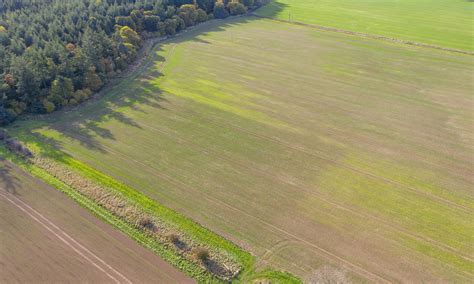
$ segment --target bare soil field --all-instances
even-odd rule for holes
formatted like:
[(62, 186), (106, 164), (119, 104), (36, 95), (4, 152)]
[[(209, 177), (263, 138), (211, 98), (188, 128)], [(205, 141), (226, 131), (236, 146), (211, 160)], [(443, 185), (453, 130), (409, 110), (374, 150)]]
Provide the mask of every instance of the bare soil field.
[(31, 177), (8, 162), (0, 160), (0, 283), (30, 283), (47, 282), (76, 283), (80, 282), (99, 283), (191, 283), (194, 282), (176, 269), (107, 224), (102, 222), (58, 191)]

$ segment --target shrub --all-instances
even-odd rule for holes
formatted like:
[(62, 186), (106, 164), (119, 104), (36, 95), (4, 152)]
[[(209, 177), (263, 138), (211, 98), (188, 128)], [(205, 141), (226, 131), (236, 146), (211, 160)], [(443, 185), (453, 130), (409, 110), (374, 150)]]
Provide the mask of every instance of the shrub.
[(164, 30), (167, 35), (172, 35), (176, 34), (177, 26), (177, 22), (175, 20), (171, 19), (166, 19), (164, 23), (165, 25), (165, 26)]
[(18, 141), (12, 138), (10, 138), (5, 140), (5, 144), (8, 150), (12, 152), (22, 156), (26, 158), (29, 158), (33, 156), (32, 152)]
[(121, 38), (125, 43), (129, 43), (135, 46), (140, 46), (141, 44), (141, 39), (137, 32), (131, 28), (127, 26), (120, 27), (119, 34)]
[(10, 110), (13, 111), (13, 112), (15, 116), (20, 114), (24, 112), (24, 111), (27, 107), (25, 103), (21, 101), (16, 100), (12, 100), (10, 103)]
[(228, 4), (228, 8), (231, 15), (241, 15), (246, 13), (247, 12), (247, 8), (242, 4), (234, 1)]
[(92, 92), (88, 89), (83, 89), (85, 90), (78, 90), (73, 93), (73, 99), (77, 102), (81, 102), (88, 99), (90, 97), (91, 93)]
[(159, 32), (160, 36), (162, 36), (166, 35), (166, 30), (165, 32), (166, 27), (165, 23), (160, 21), (157, 26), (157, 31)]
[(225, 18), (229, 16), (229, 13), (225, 7), (224, 3), (220, 2), (217, 2), (214, 7), (213, 13), (215, 18), (221, 19)]
[(156, 228), (153, 219), (149, 216), (145, 215), (140, 217), (137, 223), (140, 228), (147, 229), (151, 231), (155, 231)]
[(240, 0), (240, 4), (241, 3), (247, 7), (251, 8), (252, 7), (255, 5), (255, 1), (253, 0)]
[(207, 13), (212, 11), (215, 3), (215, 0), (196, 0), (196, 4), (202, 9), (207, 12)]
[[(84, 80), (84, 87), (89, 89), (93, 91), (98, 91), (103, 85), (103, 83), (99, 76), (96, 72), (96, 68), (94, 67), (90, 67), (92, 68), (89, 68), (85, 75)], [(128, 43), (123, 44), (128, 47), (127, 44), (130, 44)]]
[(10, 39), (8, 35), (7, 29), (3, 26), (0, 25), (0, 45), (5, 45), (5, 46), (9, 44), (10, 43)]
[(5, 107), (0, 106), (0, 126), (2, 126), (6, 125), (10, 123), (15, 119), (16, 115), (12, 110), (4, 108)]
[(184, 21), (181, 17), (177, 16), (173, 16), (172, 19), (174, 19), (176, 21), (177, 25), (177, 30), (178, 32), (186, 28), (186, 25)]
[(33, 157), (33, 153), (27, 148), (23, 146), (20, 153), (26, 158), (30, 158)]
[(166, 236), (168, 237), (166, 237), (168, 240), (170, 242), (173, 244), (177, 244), (179, 241), (179, 236), (176, 234), (172, 233)]
[(196, 7), (192, 4), (186, 4), (182, 6), (178, 9), (178, 13), (179, 17), (183, 19), (186, 25), (187, 26), (191, 26), (195, 24), (197, 20), (198, 16), (198, 10), (196, 10)]
[(208, 18), (208, 17), (205, 11), (201, 9), (198, 9), (197, 12), (198, 13), (196, 21), (198, 23), (204, 22), (209, 19)]
[(115, 19), (117, 25), (122, 26), (127, 26), (133, 29), (134, 30), (138, 29), (137, 28), (134, 21), (133, 20), (130, 16), (117, 16)]
[(55, 106), (54, 103), (53, 103), (46, 99), (44, 99), (43, 102), (43, 106), (46, 112), (49, 113), (53, 112), (55, 110)]
[(203, 262), (207, 261), (208, 260), (210, 255), (209, 256), (209, 251), (206, 249), (201, 247), (199, 248), (194, 248), (192, 252), (195, 257), (199, 260)]
[(158, 23), (160, 22), (160, 18), (161, 17), (152, 15), (150, 16), (145, 16), (144, 21), (144, 26), (147, 31), (153, 32), (158, 30)]
[(73, 83), (71, 79), (66, 77), (58, 76), (52, 83), (48, 97), (48, 100), (52, 102), (56, 106), (64, 106), (70, 98), (72, 95), (74, 91)]
[(2, 141), (8, 139), (9, 137), (6, 131), (1, 129), (0, 130), (0, 141)]

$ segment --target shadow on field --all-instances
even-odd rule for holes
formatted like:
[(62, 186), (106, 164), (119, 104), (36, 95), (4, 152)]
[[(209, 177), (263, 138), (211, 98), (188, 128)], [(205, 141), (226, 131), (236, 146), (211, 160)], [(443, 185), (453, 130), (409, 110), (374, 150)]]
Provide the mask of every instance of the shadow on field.
[[(116, 140), (115, 136), (108, 128), (104, 127), (104, 123), (112, 121), (128, 126), (141, 129), (140, 124), (127, 114), (123, 109), (131, 109), (135, 111), (144, 112), (142, 106), (164, 109), (162, 103), (164, 99), (160, 87), (152, 83), (152, 80), (164, 75), (161, 71), (168, 58), (156, 54), (163, 49), (159, 45), (172, 43), (177, 44), (190, 41), (198, 42), (204, 44), (212, 44), (199, 37), (209, 33), (222, 32), (231, 27), (262, 19), (251, 16), (231, 17), (225, 20), (216, 20), (208, 22), (189, 28), (184, 32), (162, 42), (153, 48), (151, 60), (146, 61), (122, 78), (114, 80), (104, 87), (102, 91), (91, 99), (76, 107), (41, 116), (41, 120), (36, 117), (28, 119), (31, 121), (20, 123), (23, 131), (36, 137), (20, 137), (23, 141), (34, 144), (42, 143), (38, 149), (43, 149), (45, 144), (50, 149), (62, 150), (66, 140), (53, 138), (36, 130), (42, 128), (56, 131), (66, 138), (75, 141), (88, 148), (100, 152), (107, 152), (106, 147), (102, 144), (103, 140)], [(272, 8), (272, 13), (278, 13), (279, 9)], [(48, 155), (46, 150), (42, 155)], [(138, 144), (130, 146), (138, 147)]]
[(290, 5), (284, 3), (276, 2), (273, 0), (267, 0), (268, 4), (265, 6), (264, 11), (263, 13), (258, 13), (262, 10), (261, 9), (257, 9), (256, 12), (261, 15), (266, 17), (270, 17), (272, 18), (276, 16), (277, 16), (278, 13), (282, 11)]
[(17, 193), (16, 189), (19, 185), (18, 178), (15, 177), (11, 172), (14, 170), (12, 165), (11, 165), (3, 160), (3, 158), (0, 158), (0, 191), (2, 188), (4, 189), (8, 192), (12, 194), (17, 195)]

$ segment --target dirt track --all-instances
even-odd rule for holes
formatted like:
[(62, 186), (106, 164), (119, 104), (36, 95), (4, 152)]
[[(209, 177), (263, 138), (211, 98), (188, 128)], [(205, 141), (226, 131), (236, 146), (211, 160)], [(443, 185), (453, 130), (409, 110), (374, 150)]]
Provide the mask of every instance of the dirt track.
[(150, 283), (163, 282), (184, 283), (193, 281), (159, 258), (108, 225), (103, 223), (60, 193), (24, 173), (9, 163), (0, 160), (0, 283), (24, 282), (84, 282), (107, 283)]

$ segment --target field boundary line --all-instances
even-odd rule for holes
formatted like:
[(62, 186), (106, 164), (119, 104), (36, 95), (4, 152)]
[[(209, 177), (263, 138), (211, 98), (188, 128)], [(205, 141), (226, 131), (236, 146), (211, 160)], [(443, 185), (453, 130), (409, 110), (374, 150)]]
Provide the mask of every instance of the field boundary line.
[(296, 264), (291, 257), (278, 254), (286, 249), (290, 249), (293, 247), (298, 247), (298, 245), (305, 245), (299, 241), (292, 238), (285, 238), (278, 241), (268, 249), (265, 249), (265, 252), (261, 255), (259, 260), (256, 265), (257, 268), (265, 267), (265, 265), (269, 265), (273, 258), (276, 256), (279, 258), (286, 260), (293, 266), (300, 270), (302, 270), (306, 273), (315, 269), (306, 263), (300, 263)]
[[(296, 240), (311, 246), (314, 250), (318, 251), (327, 257), (329, 257), (343, 263), (343, 264), (352, 268), (351, 270), (362, 275), (365, 275), (373, 280), (378, 279), (377, 282), (391, 283), (392, 281), (386, 279), (368, 270), (341, 257), (336, 255), (325, 249), (320, 247), (317, 245), (299, 237), (260, 218), (252, 215), (242, 210), (216, 198), (212, 197), (206, 193), (201, 193), (206, 196), (204, 197), (211, 202), (217, 203), (248, 216), (273, 229), (279, 231)], [(154, 169), (150, 174), (154, 175), (179, 188), (184, 189), (191, 189), (188, 185), (169, 176), (160, 172), (152, 166), (132, 158), (125, 154), (116, 151), (107, 146), (103, 146), (107, 151), (125, 161), (131, 161), (148, 169)]]
[(271, 20), (284, 23), (307, 27), (324, 31), (333, 32), (349, 35), (356, 36), (378, 40), (381, 40), (389, 42), (402, 44), (432, 49), (462, 54), (474, 56), (474, 52), (467, 51), (435, 45), (406, 40), (383, 36), (382, 35), (370, 34), (358, 32), (326, 26), (314, 24), (310, 24), (297, 21), (292, 21), (265, 16), (259, 15), (254, 12), (249, 15), (260, 18)]
[[(131, 284), (132, 282), (121, 273), (108, 264), (102, 259), (96, 255), (77, 241), (47, 218), (36, 210), (15, 196), (11, 195), (11, 199), (6, 193), (0, 192), (0, 197), (2, 197), (8, 201), (38, 223), (83, 258), (91, 264), (101, 271), (115, 282), (117, 283), (127, 283)], [(125, 281), (125, 282), (120, 281), (108, 272), (95, 261), (86, 255), (87, 254), (101, 263), (110, 270)], [(64, 237), (60, 236), (63, 235)]]
[(156, 70), (161, 73), (162, 73), (165, 67), (166, 67), (166, 63), (167, 63), (169, 58), (173, 55), (175, 49), (178, 44), (179, 43), (174, 43), (170, 49), (168, 51), (166, 55), (166, 57), (164, 57), (164, 59), (161, 63), (158, 69)]
[(278, 241), (269, 248), (260, 256), (260, 258), (259, 262), (264, 265), (269, 262), (272, 256), (276, 254), (282, 250), (291, 246), (291, 244), (299, 244), (301, 243), (297, 240), (285, 238)]

